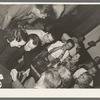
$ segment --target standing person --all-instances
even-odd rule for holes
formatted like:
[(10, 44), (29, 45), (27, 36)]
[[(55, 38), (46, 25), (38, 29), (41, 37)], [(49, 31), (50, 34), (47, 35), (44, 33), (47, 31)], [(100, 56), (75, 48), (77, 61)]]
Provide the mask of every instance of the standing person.
[[(4, 20), (1, 26), (1, 30), (2, 28), (3, 30), (7, 28), (8, 26), (12, 28), (13, 26), (13, 28), (16, 27), (16, 23), (24, 24), (26, 23), (24, 22), (26, 22), (30, 23), (34, 21), (38, 18), (40, 18), (44, 19), (48, 16), (51, 15), (53, 10), (51, 5), (42, 5), (38, 4), (36, 5), (15, 5), (10, 7), (7, 11), (5, 15)], [(21, 22), (22, 20), (22, 23)]]

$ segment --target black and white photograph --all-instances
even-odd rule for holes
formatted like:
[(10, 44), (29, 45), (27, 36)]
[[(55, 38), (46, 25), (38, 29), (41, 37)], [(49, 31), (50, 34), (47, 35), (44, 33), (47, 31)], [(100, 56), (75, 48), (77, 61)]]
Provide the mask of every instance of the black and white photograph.
[(100, 89), (100, 4), (74, 4), (60, 3), (35, 3), (25, 4), (21, 3), (17, 4), (15, 3), (9, 4), (5, 4), (0, 3), (0, 88), (3, 89), (60, 89)]

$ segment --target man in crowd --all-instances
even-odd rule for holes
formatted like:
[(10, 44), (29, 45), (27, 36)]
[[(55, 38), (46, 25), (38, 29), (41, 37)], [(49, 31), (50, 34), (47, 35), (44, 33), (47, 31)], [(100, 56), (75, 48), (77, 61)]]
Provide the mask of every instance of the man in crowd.
[(74, 46), (74, 41), (70, 39), (65, 43), (63, 43), (59, 41), (55, 42), (57, 43), (52, 44), (48, 47), (46, 47), (48, 48), (44, 50), (38, 55), (33, 59), (33, 66), (35, 66), (35, 67), (39, 72), (40, 73), (46, 70), (48, 65), (48, 67), (49, 67), (53, 65), (55, 65), (61, 61), (62, 62), (69, 54), (68, 50), (72, 49)]
[[(8, 64), (6, 63), (10, 64), (9, 61), (13, 59), (14, 61), (16, 59), (16, 61), (19, 60), (15, 57), (19, 56), (20, 58), (25, 52), (26, 51), (30, 51), (35, 48), (37, 47), (38, 43), (40, 43), (41, 45), (39, 37), (35, 34), (29, 34), (31, 35), (27, 35), (26, 40), (26, 42), (24, 43), (22, 42), (23, 38), (21, 36), (21, 35), (16, 37), (19, 37), (14, 40), (18, 39), (20, 42), (16, 41), (10, 41), (11, 37), (10, 39), (8, 38), (7, 38), (9, 42), (9, 43), (4, 49), (2, 52), (1, 54), (0, 52), (0, 63), (5, 66), (10, 67), (6, 65)], [(11, 64), (12, 66), (14, 62)], [(19, 35), (18, 33), (17, 35)], [(21, 38), (19, 38), (20, 36)]]
[[(50, 55), (48, 56), (48, 58), (50, 61), (53, 61), (54, 59), (59, 58), (59, 60), (62, 62), (68, 56), (69, 53), (67, 52), (73, 48), (75, 44), (74, 42), (72, 39), (67, 40), (65, 43), (64, 42), (62, 46), (60, 46), (58, 45), (58, 46), (56, 46), (56, 47), (52, 48), (52, 44), (51, 47), (48, 48), (49, 52)], [(51, 50), (49, 49), (52, 48)], [(66, 54), (67, 53), (67, 54)]]
[(15, 6), (11, 6), (7, 11), (5, 15), (4, 20), (1, 26), (2, 29), (6, 29), (9, 25), (10, 28), (12, 28), (16, 27), (16, 23), (19, 24), (20, 23), (22, 25), (26, 23), (26, 22), (31, 23), (37, 19), (38, 18), (40, 18), (45, 19), (46, 17), (51, 15), (53, 10), (52, 6), (50, 5), (13, 5)]
[(34, 34), (38, 35), (41, 41), (42, 45), (47, 44), (45, 43), (50, 43), (54, 41), (56, 37), (54, 37), (56, 36), (50, 33), (46, 32), (45, 32), (41, 30), (26, 30), (26, 31), (28, 35), (33, 34)]

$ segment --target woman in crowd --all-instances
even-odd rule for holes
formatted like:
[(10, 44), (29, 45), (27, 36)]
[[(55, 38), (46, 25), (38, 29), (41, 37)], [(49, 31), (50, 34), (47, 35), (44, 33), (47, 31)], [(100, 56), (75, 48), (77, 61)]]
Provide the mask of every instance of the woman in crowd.
[(93, 81), (92, 76), (89, 75), (87, 71), (88, 70), (83, 69), (85, 68), (81, 68), (77, 70), (73, 75), (73, 77), (75, 81), (74, 88), (89, 88), (93, 87)]

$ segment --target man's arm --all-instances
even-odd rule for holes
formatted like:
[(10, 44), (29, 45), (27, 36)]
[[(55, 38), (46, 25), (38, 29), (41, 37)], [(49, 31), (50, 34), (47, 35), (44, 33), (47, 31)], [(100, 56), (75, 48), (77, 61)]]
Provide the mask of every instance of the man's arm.
[(62, 49), (62, 46), (58, 46), (60, 47), (56, 47), (49, 51), (50, 54), (60, 49)]
[(15, 88), (24, 88), (24, 87), (21, 83), (17, 78), (18, 71), (16, 69), (12, 69), (10, 74), (12, 78), (13, 82), (12, 83), (12, 87)]

